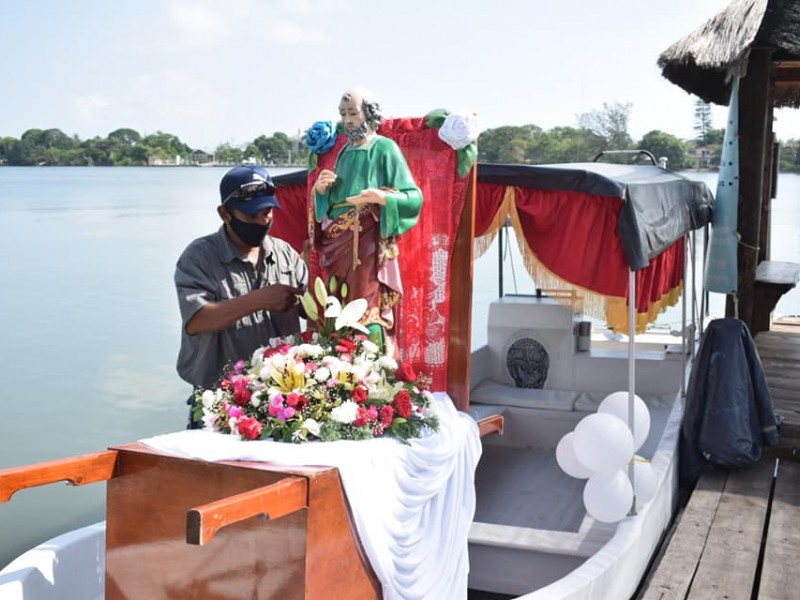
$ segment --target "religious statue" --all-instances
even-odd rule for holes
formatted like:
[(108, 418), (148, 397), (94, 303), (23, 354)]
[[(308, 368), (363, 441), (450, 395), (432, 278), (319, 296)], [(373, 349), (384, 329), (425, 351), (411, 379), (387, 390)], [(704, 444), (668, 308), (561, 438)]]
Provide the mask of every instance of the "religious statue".
[(392, 342), (395, 322), (393, 308), (402, 296), (396, 237), (411, 229), (418, 220), (422, 203), (422, 194), (414, 179), (402, 152), (394, 141), (376, 133), (382, 118), (380, 106), (368, 90), (357, 88), (346, 91), (341, 98), (339, 109), (347, 142), (338, 153), (333, 170), (325, 169), (320, 172), (314, 186), (314, 219), (321, 225), (322, 233), (319, 243), (320, 263), (328, 275), (348, 285), (348, 299), (363, 298), (369, 303), (362, 321), (370, 332), (370, 338), (389, 354), (397, 352)]

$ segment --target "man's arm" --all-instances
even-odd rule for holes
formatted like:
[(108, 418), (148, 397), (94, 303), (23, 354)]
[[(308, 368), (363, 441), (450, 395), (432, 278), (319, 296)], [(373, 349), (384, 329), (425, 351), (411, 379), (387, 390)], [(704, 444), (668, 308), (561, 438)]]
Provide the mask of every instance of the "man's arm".
[(186, 332), (190, 335), (220, 331), (229, 327), (239, 319), (260, 310), (284, 312), (297, 304), (297, 296), (302, 293), (302, 288), (294, 287), (282, 284), (274, 284), (250, 292), (239, 297), (206, 304), (192, 316), (186, 325)]

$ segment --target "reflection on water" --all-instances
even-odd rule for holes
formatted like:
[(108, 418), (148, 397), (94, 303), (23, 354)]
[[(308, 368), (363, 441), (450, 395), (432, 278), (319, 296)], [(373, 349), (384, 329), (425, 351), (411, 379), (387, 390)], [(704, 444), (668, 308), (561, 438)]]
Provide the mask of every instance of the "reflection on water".
[[(190, 240), (218, 228), (216, 211), (218, 182), (224, 170), (209, 168), (1, 168), (0, 178), (0, 276), (4, 288), (0, 311), (3, 416), (0, 420), (0, 469), (89, 452), (182, 428), (187, 414), (184, 400), (190, 391), (173, 370), (179, 343), (179, 317), (172, 280), (175, 259)], [(103, 519), (104, 485), (74, 488), (58, 484), (20, 492), (10, 503), (0, 504), (0, 567), (31, 546), (68, 529)], [(780, 177), (780, 197), (774, 204), (773, 259), (800, 261), (799, 221), (800, 176), (788, 175)], [(476, 264), (473, 318), (474, 345), (484, 343), (488, 303), (497, 296), (497, 245)], [(513, 270), (505, 270), (506, 291), (532, 293), (534, 289), (518, 257)], [(782, 299), (778, 312), (800, 314), (800, 294), (795, 290)], [(705, 180), (714, 190), (715, 174), (689, 174)], [(680, 312), (663, 316), (679, 322)]]

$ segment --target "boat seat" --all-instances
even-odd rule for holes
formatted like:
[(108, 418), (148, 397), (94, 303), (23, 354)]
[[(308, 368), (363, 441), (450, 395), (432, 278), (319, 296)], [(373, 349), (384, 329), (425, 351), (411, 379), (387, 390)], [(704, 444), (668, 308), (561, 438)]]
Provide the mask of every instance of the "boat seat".
[(576, 404), (589, 395), (585, 392), (561, 390), (518, 388), (487, 379), (483, 381), (471, 391), (470, 396), (471, 402), (493, 406), (498, 409), (505, 406), (565, 411), (571, 411), (576, 410)]
[(471, 403), (469, 415), (477, 422), (479, 429), (479, 433), (481, 437), (492, 433), (496, 433), (502, 436), (504, 429), (504, 415), (506, 411), (506, 407), (502, 406), (479, 404)]

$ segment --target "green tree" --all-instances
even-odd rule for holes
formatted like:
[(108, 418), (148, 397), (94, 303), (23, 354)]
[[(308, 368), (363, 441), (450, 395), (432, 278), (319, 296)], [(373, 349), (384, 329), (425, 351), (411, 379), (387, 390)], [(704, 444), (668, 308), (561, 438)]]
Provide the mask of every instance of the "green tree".
[(523, 126), (507, 126), (486, 130), (480, 134), (478, 142), (479, 161), (493, 163), (510, 163), (514, 164), (525, 163), (529, 153), (529, 147), (534, 137), (540, 134), (542, 129), (535, 125), (527, 125)]
[(571, 127), (556, 127), (547, 132), (552, 141), (550, 157), (549, 155), (547, 162), (552, 163), (587, 162), (607, 147), (605, 139), (588, 129)]
[(668, 161), (668, 167), (673, 170), (683, 169), (691, 166), (686, 143), (673, 135), (657, 130), (653, 130), (644, 135), (638, 145), (639, 149), (648, 150), (655, 156), (657, 160), (662, 157), (666, 157)]
[(604, 139), (606, 143), (606, 149), (613, 150), (626, 150), (632, 148), (632, 140), (628, 132), (628, 123), (632, 109), (632, 103), (613, 102), (615, 103), (603, 103), (603, 110), (597, 110), (582, 114), (578, 116), (578, 123), (580, 127), (587, 129)]
[(159, 131), (154, 134), (150, 134), (141, 140), (141, 144), (147, 149), (147, 154), (149, 158), (155, 158), (164, 161), (174, 161), (177, 156), (186, 161), (190, 158), (192, 152), (190, 147), (184, 143), (175, 135)]
[(712, 120), (710, 104), (698, 98), (695, 103), (694, 114), (694, 129), (697, 134), (696, 139), (698, 143), (705, 144), (709, 143), (708, 135), (712, 129)]
[(240, 164), (243, 160), (243, 153), (242, 149), (232, 146), (228, 143), (224, 143), (217, 146), (214, 152), (215, 160), (216, 162), (229, 165), (234, 164)]

